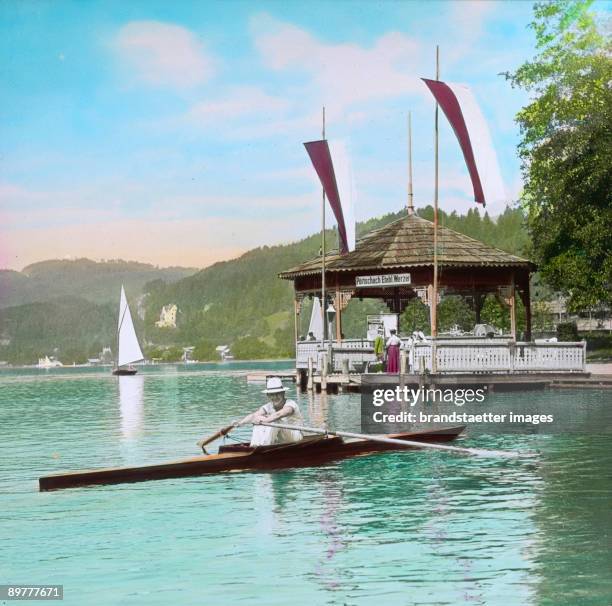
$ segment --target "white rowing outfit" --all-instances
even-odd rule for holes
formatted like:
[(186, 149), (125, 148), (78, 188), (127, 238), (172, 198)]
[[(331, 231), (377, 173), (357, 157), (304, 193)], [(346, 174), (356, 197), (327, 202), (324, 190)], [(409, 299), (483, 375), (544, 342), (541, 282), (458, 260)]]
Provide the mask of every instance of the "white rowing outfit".
[[(254, 424), (250, 446), (256, 446), (271, 445), (276, 444), (296, 442), (300, 441), (303, 437), (300, 430), (284, 429)], [(288, 406), (293, 409), (293, 413), (278, 420), (275, 422), (288, 425), (303, 425), (303, 418), (296, 402), (292, 400), (286, 400), (283, 406)], [(268, 402), (257, 411), (258, 415), (269, 416), (277, 412), (272, 402)]]

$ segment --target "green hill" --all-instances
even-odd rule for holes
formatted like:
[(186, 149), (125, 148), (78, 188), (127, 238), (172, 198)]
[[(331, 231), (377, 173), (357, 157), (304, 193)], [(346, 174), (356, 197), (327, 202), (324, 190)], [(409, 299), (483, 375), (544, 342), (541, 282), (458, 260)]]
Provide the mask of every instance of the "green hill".
[(31, 364), (44, 355), (57, 355), (63, 363), (68, 364), (85, 362), (88, 357), (96, 357), (105, 345), (113, 344), (116, 327), (116, 307), (110, 304), (98, 305), (77, 297), (67, 296), (44, 302), (31, 303), (10, 308), (0, 309), (0, 335), (4, 344), (0, 349), (0, 358), (18, 364)]
[(43, 302), (61, 296), (76, 296), (98, 304), (118, 301), (120, 287), (123, 282), (128, 293), (141, 293), (144, 285), (151, 280), (161, 279), (167, 282), (172, 282), (193, 274), (199, 270), (192, 268), (158, 268), (153, 265), (131, 261), (113, 260), (98, 262), (83, 258), (75, 260), (49, 260), (29, 265), (20, 272), (8, 270), (0, 270), (0, 308), (4, 308), (34, 302)]
[[(27, 280), (38, 280), (45, 285), (43, 293), (62, 291), (61, 295), (72, 297), (43, 301), (41, 292), (34, 294), (40, 302), (35, 305), (22, 305), (0, 310), (0, 360), (33, 364), (39, 356), (52, 354), (56, 347), (58, 357), (65, 363), (96, 355), (103, 345), (113, 345), (114, 339), (117, 290), (121, 282), (125, 283), (136, 326), (147, 356), (178, 360), (184, 346), (196, 346), (194, 357), (201, 360), (218, 358), (213, 348), (221, 344), (230, 345), (237, 358), (288, 357), (293, 356), (293, 322), (292, 283), (278, 278), (278, 273), (318, 254), (321, 234), (316, 234), (294, 243), (256, 248), (233, 260), (217, 263), (196, 273), (175, 279), (183, 269), (157, 270), (151, 266), (118, 261), (108, 262), (102, 267), (90, 261), (66, 262), (50, 261), (27, 267)], [(495, 221), (473, 209), (465, 215), (439, 213), (441, 224), (514, 253), (524, 254), (528, 241), (519, 210), (508, 210)], [(362, 335), (365, 315), (385, 309), (382, 302), (353, 300), (343, 316), (343, 330), (347, 337)], [(176, 328), (157, 328), (162, 306), (174, 304), (178, 307)], [(358, 236), (399, 218), (404, 211), (366, 221), (357, 226)], [(309, 316), (308, 302), (303, 311), (300, 332), (305, 333)], [(23, 279), (10, 275), (4, 287), (12, 280), (15, 288), (23, 288)], [(331, 229), (327, 235), (328, 247), (332, 247), (338, 238)], [(429, 207), (418, 211), (421, 216), (430, 218), (433, 210)], [(79, 293), (70, 281), (78, 275)], [(52, 275), (57, 283), (51, 288)]]

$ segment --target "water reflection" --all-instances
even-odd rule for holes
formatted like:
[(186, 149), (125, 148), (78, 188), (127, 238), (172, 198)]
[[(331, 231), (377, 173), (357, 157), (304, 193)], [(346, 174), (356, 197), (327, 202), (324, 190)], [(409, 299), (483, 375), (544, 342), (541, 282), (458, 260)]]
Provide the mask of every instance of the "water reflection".
[(315, 427), (325, 427), (328, 422), (328, 415), (329, 405), (328, 394), (324, 392), (320, 394), (314, 394), (311, 390), (305, 394), (300, 394), (299, 405), (300, 403), (301, 408), (306, 408), (307, 412), (307, 415), (311, 425)]
[(118, 377), (118, 383), (120, 410), (120, 424), (121, 434), (124, 439), (129, 439), (138, 435), (142, 428), (143, 418), (144, 382), (144, 376), (140, 375), (133, 376), (122, 376)]
[(336, 590), (340, 588), (342, 583), (342, 570), (337, 563), (337, 556), (341, 550), (345, 549), (348, 542), (348, 536), (343, 530), (339, 522), (339, 516), (343, 508), (343, 485), (339, 478), (337, 468), (319, 470), (318, 477), (322, 502), (321, 513), (319, 517), (319, 523), (326, 547), (324, 553), (315, 566), (315, 575), (327, 590)]

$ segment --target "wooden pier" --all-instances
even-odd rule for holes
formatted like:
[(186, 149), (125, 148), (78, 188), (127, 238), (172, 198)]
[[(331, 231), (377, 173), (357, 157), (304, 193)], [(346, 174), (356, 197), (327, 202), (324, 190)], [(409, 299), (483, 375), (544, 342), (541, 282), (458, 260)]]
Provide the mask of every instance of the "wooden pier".
[[(584, 388), (603, 389), (612, 389), (612, 375), (592, 375), (586, 372), (571, 374), (532, 374), (512, 375), (478, 374), (435, 375), (397, 374), (378, 373), (367, 375), (369, 381), (391, 386), (399, 385), (417, 389), (422, 386), (426, 388), (435, 387), (463, 389), (485, 388), (489, 392), (503, 392), (531, 390)], [(361, 392), (364, 374), (334, 374), (323, 377), (318, 373), (312, 376), (312, 391), (324, 391), (333, 393), (344, 392)]]
[[(478, 365), (482, 370), (470, 372), (446, 370), (432, 374), (424, 363), (420, 363), (422, 373), (411, 370), (408, 351), (401, 351), (399, 374), (367, 373), (367, 366), (360, 357), (364, 354), (373, 357), (373, 352), (363, 351), (366, 347), (348, 348), (343, 344), (342, 349), (318, 350), (317, 357), (309, 356), (306, 367), (298, 362), (296, 370), (261, 370), (248, 372), (247, 379), (249, 383), (264, 383), (269, 376), (276, 376), (287, 382), (296, 382), (302, 391), (347, 392), (361, 392), (363, 378), (383, 384), (407, 386), (411, 388), (438, 386), (461, 389), (485, 387), (490, 392), (533, 390), (540, 389), (570, 389), (575, 388), (612, 389), (612, 374), (599, 374), (587, 372), (584, 353), (584, 343), (564, 344), (558, 348), (537, 348), (546, 355), (531, 355), (530, 359), (537, 364), (532, 371), (520, 367), (504, 371), (498, 368), (492, 371), (482, 360)], [(507, 344), (502, 350), (505, 356), (510, 349)], [(335, 358), (332, 363), (327, 357), (328, 352)], [(488, 347), (480, 352), (485, 355), (490, 353)], [(463, 357), (454, 358), (464, 365)], [(472, 352), (471, 359), (474, 364), (475, 357)], [(546, 369), (537, 371), (538, 366)]]
[(265, 384), (268, 377), (278, 377), (285, 381), (296, 381), (296, 372), (293, 370), (284, 371), (266, 370), (257, 370), (251, 371), (247, 374), (247, 383), (260, 383)]

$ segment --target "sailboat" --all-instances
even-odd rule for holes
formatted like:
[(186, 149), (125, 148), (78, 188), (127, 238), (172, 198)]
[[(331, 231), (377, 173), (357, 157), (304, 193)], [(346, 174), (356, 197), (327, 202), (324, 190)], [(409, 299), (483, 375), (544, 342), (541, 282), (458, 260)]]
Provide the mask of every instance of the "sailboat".
[(135, 375), (138, 371), (130, 365), (136, 362), (143, 361), (144, 357), (136, 335), (132, 318), (123, 285), (121, 289), (118, 324), (117, 339), (117, 349), (118, 353), (117, 357), (116, 366), (113, 371), (113, 375)]

